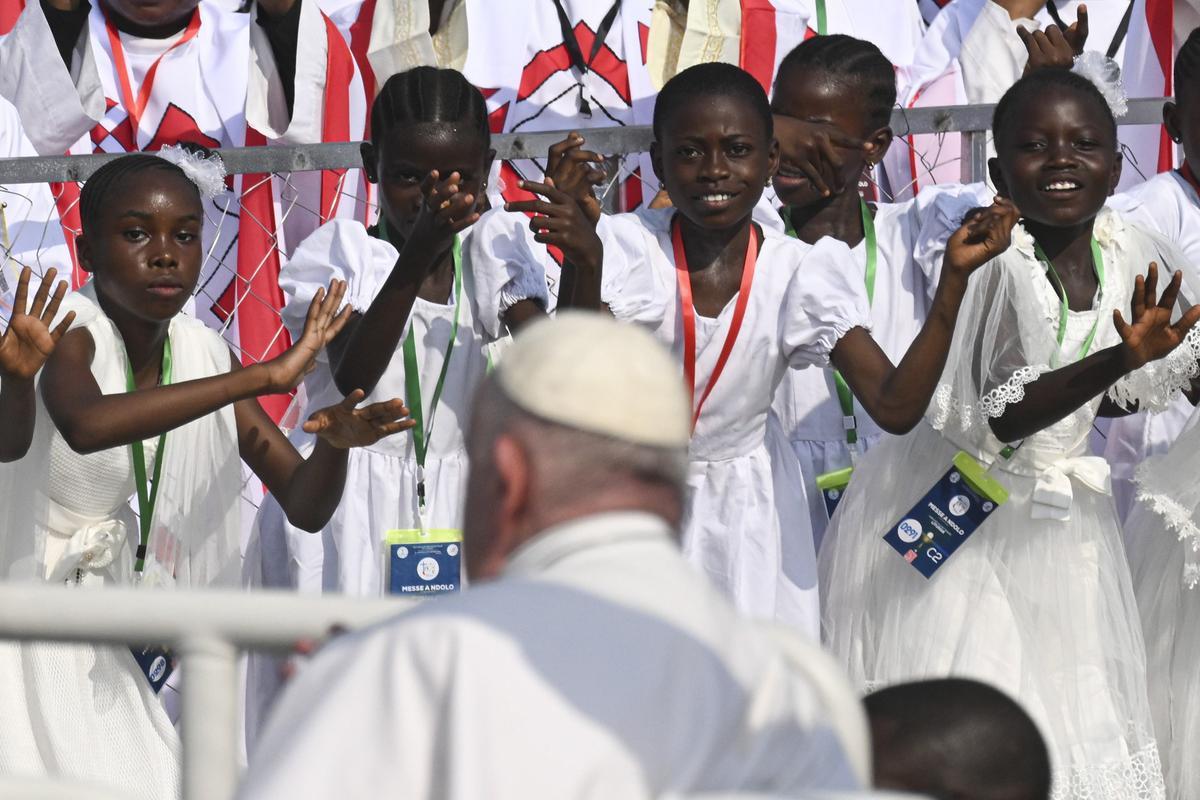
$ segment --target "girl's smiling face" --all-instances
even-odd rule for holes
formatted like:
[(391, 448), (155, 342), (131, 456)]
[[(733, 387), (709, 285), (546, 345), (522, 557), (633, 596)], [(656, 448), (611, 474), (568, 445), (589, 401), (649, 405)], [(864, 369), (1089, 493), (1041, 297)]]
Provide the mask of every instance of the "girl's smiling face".
[(779, 161), (779, 147), (750, 103), (735, 96), (713, 95), (700, 101), (680, 105), (663, 123), (660, 140), (652, 145), (651, 154), (655, 170), (661, 178), (675, 208), (694, 224), (704, 228), (725, 229), (744, 222), (751, 214)]
[(477, 208), (482, 207), (484, 186), (494, 154), (474, 129), (456, 123), (418, 123), (395, 126), (387, 132), (381, 144), (364, 143), (363, 148), (364, 164), (369, 180), (380, 185), (381, 211), (393, 230), (406, 240), (415, 222), (424, 199), (422, 183), (430, 172), (436, 170), (443, 182), (454, 172), (460, 173), (459, 191), (475, 195)]
[(148, 169), (129, 175), (108, 189), (106, 203), (78, 240), (78, 250), (82, 267), (93, 274), (98, 294), (107, 301), (138, 318), (152, 322), (166, 322), (179, 313), (196, 287), (204, 254), (202, 243), (203, 211), (197, 187), (184, 176), (164, 169)]
[(1121, 161), (1112, 124), (1098, 105), (1100, 101), (1064, 86), (1049, 85), (1023, 99), (1013, 110), (997, 140), (998, 157), (990, 164), (991, 173), (999, 193), (1011, 199), (1026, 219), (1051, 227), (1072, 227), (1095, 217), (1115, 188), (1120, 176)]

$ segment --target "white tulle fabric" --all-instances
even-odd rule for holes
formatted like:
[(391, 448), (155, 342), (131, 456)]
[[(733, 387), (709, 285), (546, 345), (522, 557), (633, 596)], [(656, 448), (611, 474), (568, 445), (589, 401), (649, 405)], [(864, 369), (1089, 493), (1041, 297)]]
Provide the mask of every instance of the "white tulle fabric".
[(1183, 800), (1200, 796), (1200, 672), (1196, 667), (1200, 660), (1200, 494), (1195, 477), (1200, 466), (1200, 418), (1194, 415), (1178, 441), (1164, 454), (1146, 460), (1136, 473), (1137, 499), (1126, 525), (1135, 590), (1146, 642), (1152, 709), (1170, 800)]
[[(684, 555), (746, 614), (780, 620), (815, 637), (818, 614), (814, 550), (806, 496), (798, 462), (777, 419), (770, 413), (773, 398), (787, 368), (826, 367), (831, 349), (851, 327), (870, 327), (865, 288), (848, 247), (829, 237), (809, 247), (766, 227), (741, 333), (696, 425), (689, 448), (688, 504), (683, 533)], [(619, 320), (645, 325), (682, 361), (682, 322), (670, 230), (673, 208), (604, 217), (598, 228), (605, 249), (603, 297)], [(732, 299), (715, 318), (696, 317), (696, 399), (705, 390), (727, 335), (735, 305)]]
[[(232, 408), (212, 414), (169, 433), (145, 577), (136, 577), (132, 565), (139, 532), (137, 517), (127, 503), (135, 489), (128, 446), (84, 456), (69, 450), (39, 401), (34, 438), (28, 457), (0, 468), (0, 569), (4, 579), (64, 583), (88, 591), (106, 585), (131, 583), (162, 588), (236, 583), (239, 568), (238, 503), (240, 473)], [(174, 727), (127, 649), (86, 645), (2, 643), (0, 655), (0, 773), (65, 777), (114, 786), (134, 797), (158, 800), (179, 795), (179, 741)], [(91, 371), (105, 394), (126, 392), (124, 348), (111, 321), (100, 310), (90, 283), (65, 301), (63, 310), (78, 313), (73, 327), (88, 330), (96, 346)], [(177, 316), (170, 329), (176, 383), (229, 371), (231, 355), (219, 336), (195, 320)], [(154, 456), (156, 440), (149, 442), (148, 460)]]
[[(989, 420), (1023, 397), (1026, 387), (1046, 371), (1073, 361), (1098, 317), (1093, 353), (1120, 341), (1111, 322), (1112, 308), (1128, 308), (1135, 277), (1152, 260), (1175, 267), (1174, 255), (1158, 241), (1109, 212), (1101, 212), (1095, 233), (1105, 259), (1105, 281), (1092, 311), (1070, 313), (1063, 347), (1057, 344), (1059, 301), (1034, 254), (1031, 237), (1018, 227), (1011, 248), (972, 276), (942, 380), (924, 422), (908, 436), (886, 440), (865, 457), (827, 533), (820, 555), (823, 630), (828, 645), (863, 688), (923, 677), (961, 675), (985, 680), (1012, 694), (1031, 712), (1048, 740), (1055, 769), (1054, 798), (1161, 798), (1164, 791), (1148, 703), (1144, 651), (1129, 571), (1102, 459), (1087, 457), (1088, 436), (1100, 398), (1026, 440), (1012, 459), (993, 468), (1011, 496), (929, 581), (925, 579), (880, 538), (943, 475), (957, 450), (966, 450), (989, 465), (1003, 446), (991, 433)], [(1152, 405), (1186, 383), (1197, 367), (1189, 349), (1182, 356), (1153, 364), (1127, 379), (1114, 395)]]

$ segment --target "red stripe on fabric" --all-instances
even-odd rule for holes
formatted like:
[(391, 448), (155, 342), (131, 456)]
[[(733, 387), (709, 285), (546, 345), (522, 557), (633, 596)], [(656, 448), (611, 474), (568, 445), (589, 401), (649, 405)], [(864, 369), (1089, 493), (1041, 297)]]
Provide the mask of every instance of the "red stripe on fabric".
[[(523, 179), (509, 161), (501, 162), (499, 181), (501, 196), (507, 202), (516, 202), (525, 200), (538, 199), (533, 193), (519, 187), (519, 182)], [(563, 262), (562, 250), (555, 246), (547, 246), (547, 251), (560, 267)], [(532, 213), (526, 212), (526, 216), (533, 217)]]
[(815, 38), (819, 35), (817, 31), (810, 27), (806, 27), (806, 29), (804, 37), (804, 41), (807, 41), (811, 39)]
[(570, 68), (570, 61), (565, 47), (561, 44), (549, 49), (541, 51), (534, 56), (523, 70), (520, 83), (517, 92), (517, 100), (522, 101), (526, 99), (553, 75)]
[(775, 8), (769, 0), (741, 0), (742, 17), (740, 43), (739, 65), (756, 79), (769, 95), (771, 91), (774, 74), (777, 39)]
[(72, 261), (71, 288), (78, 289), (85, 283), (88, 277), (79, 264), (76, 246), (76, 240), (81, 228), (81, 220), (79, 208), (80, 185), (74, 181), (64, 183), (51, 183), (50, 188), (55, 200), (64, 236)]
[(641, 54), (641, 61), (643, 65), (648, 64), (648, 40), (650, 32), (649, 26), (638, 21), (637, 25)]
[(0, 35), (8, 34), (15, 25), (17, 20), (24, 9), (25, 4), (25, 0), (2, 0), (0, 3)]
[(369, 132), (371, 107), (377, 89), (374, 73), (369, 61), (368, 52), (377, 0), (364, 0), (357, 18), (350, 28), (350, 48), (362, 78), (367, 109), (365, 130)]
[[(1163, 96), (1170, 97), (1173, 93), (1173, 21), (1174, 15), (1173, 0), (1146, 0), (1146, 21), (1159, 67), (1164, 77)], [(1158, 159), (1158, 173), (1172, 169), (1174, 164), (1174, 146), (1164, 127), (1160, 129), (1160, 139)]]
[(627, 179), (623, 182), (622, 189), (623, 211), (629, 212), (635, 210), (642, 205), (644, 199), (640, 168), (636, 168)]
[[(272, 178), (271, 174), (247, 174), (242, 176), (242, 193), (238, 232), (237, 273), (235, 288), (238, 333), (243, 366), (276, 357), (290, 347), (290, 338), (280, 319), (284, 298), (278, 282), (281, 264), (276, 241), (277, 222), (275, 218)], [(261, 396), (258, 401), (276, 423), (281, 420), (290, 402), (290, 395)], [(251, 147), (266, 146), (266, 138), (253, 128), (247, 127), (245, 145)]]
[[(328, 17), (322, 14), (327, 36), (327, 69), (324, 96), (324, 110), (322, 126), (322, 143), (350, 142), (350, 92), (353, 76), (354, 60), (350, 50), (336, 27)], [(346, 169), (321, 171), (320, 223), (324, 224), (336, 215), (341, 196), (341, 189)]]

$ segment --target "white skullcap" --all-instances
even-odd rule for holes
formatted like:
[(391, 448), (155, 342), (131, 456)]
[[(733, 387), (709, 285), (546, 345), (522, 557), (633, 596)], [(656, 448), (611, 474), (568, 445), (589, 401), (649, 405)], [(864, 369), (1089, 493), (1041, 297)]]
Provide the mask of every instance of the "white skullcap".
[(494, 372), (503, 393), (521, 409), (536, 416), (573, 429), (603, 435), (634, 444), (663, 447), (686, 447), (690, 437), (690, 409), (680, 369), (664, 347), (647, 331), (594, 312), (563, 312), (555, 318), (534, 323), (517, 335)]

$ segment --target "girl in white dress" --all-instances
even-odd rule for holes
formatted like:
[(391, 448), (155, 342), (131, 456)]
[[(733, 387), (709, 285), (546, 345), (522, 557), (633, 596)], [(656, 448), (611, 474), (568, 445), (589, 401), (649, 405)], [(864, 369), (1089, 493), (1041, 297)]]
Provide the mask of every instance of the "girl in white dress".
[[(992, 180), (1022, 209), (1023, 225), (1013, 232), (1013, 246), (973, 278), (946, 368), (923, 423), (907, 436), (884, 441), (864, 459), (826, 534), (820, 558), (824, 633), (828, 645), (863, 689), (917, 678), (956, 675), (988, 681), (1016, 698), (1035, 717), (1049, 744), (1055, 771), (1054, 798), (1161, 798), (1163, 786), (1147, 701), (1145, 660), (1129, 574), (1103, 460), (1087, 456), (1088, 435), (1097, 412), (1113, 403), (1161, 407), (1197, 373), (1196, 307), (1173, 326), (1170, 321), (1181, 278), (1178, 273), (1158, 303), (1154, 262), (1181, 264), (1158, 240), (1103, 207), (1120, 174), (1115, 121), (1104, 97), (1088, 79), (1064, 70), (1042, 70), (1018, 81), (997, 107), (993, 128), (1000, 157), (992, 163)], [(1008, 501), (949, 499), (947, 520), (976, 508), (992, 514), (950, 557), (928, 544), (933, 533), (901, 523), (927, 512), (922, 495), (959, 474), (948, 469), (959, 450), (979, 461), (1007, 491)], [(926, 560), (939, 570), (928, 579), (918, 569)], [(882, 540), (888, 531), (911, 549)], [(1131, 324), (1121, 317), (1133, 300)]]
[[(390, 585), (388, 533), (401, 530), (454, 531), (461, 529), (467, 465), (463, 428), (475, 389), (488, 370), (487, 345), (546, 308), (546, 281), (541, 269), (522, 267), (506, 272), (503, 263), (478, 257), (472, 227), (480, 216), (493, 152), (483, 96), (456, 71), (421, 66), (388, 79), (372, 108), (372, 139), (362, 150), (368, 179), (379, 185), (380, 221), (373, 229), (345, 219), (327, 223), (302, 242), (279, 276), (286, 298), (283, 321), (295, 331), (315, 293), (332, 279), (346, 281), (350, 320), (305, 385), (309, 407), (319, 407), (351, 385), (371, 398), (403, 395), (412, 406), (418, 426), (413, 436), (386, 440), (354, 452), (349, 462), (345, 498), (316, 536), (287, 523), (275, 498), (264, 500), (248, 548), (244, 579), (251, 586), (375, 596), (401, 589)], [(250, 659), (247, 712), (248, 739), (253, 741), (279, 682), (279, 660), (255, 654)], [(303, 453), (313, 446), (313, 436), (297, 430), (292, 441)]]
[(674, 208), (602, 218), (597, 228), (602, 242), (581, 239), (563, 248), (569, 260), (600, 260), (593, 250), (603, 249), (603, 298), (617, 318), (648, 326), (678, 353), (695, 398), (688, 509), (683, 540), (686, 555), (746, 612), (759, 617), (776, 617), (816, 636), (815, 561), (806, 502), (795, 457), (769, 412), (774, 393), (789, 366), (839, 364), (856, 394), (885, 428), (901, 432), (917, 422), (934, 389), (970, 270), (1004, 248), (1016, 212), (1002, 204), (956, 234), (930, 319), (899, 367), (894, 367), (868, 333), (868, 308), (862, 284), (846, 245), (828, 238), (809, 248), (752, 222), (751, 215), (780, 158), (766, 94), (748, 73), (726, 64), (703, 64), (684, 71), (666, 85), (656, 104), (652, 156)]
[[(889, 123), (896, 96), (895, 69), (872, 43), (840, 35), (813, 38), (797, 46), (780, 65), (771, 103), (781, 148), (781, 164), (772, 184), (783, 207), (776, 216), (789, 235), (810, 246), (827, 236), (847, 243), (855, 262), (851, 279), (867, 288), (872, 336), (891, 360), (898, 361), (920, 331), (936, 292), (940, 259), (914, 259), (924, 209), (941, 193), (968, 194), (982, 206), (989, 203), (981, 184), (925, 188), (916, 199), (894, 204), (870, 204), (859, 193), (859, 178), (880, 162), (894, 139)], [(857, 457), (885, 436), (881, 427), (857, 405), (846, 384), (833, 369), (788, 369), (772, 406), (798, 459), (805, 486), (815, 543), (818, 549), (830, 515), (817, 481), (820, 476), (835, 501)]]
[[(296, 387), (323, 345), (346, 321), (337, 311), (345, 288), (339, 284), (313, 301), (305, 328), (293, 347), (277, 359), (241, 370), (218, 333), (179, 313), (196, 285), (203, 257), (201, 196), (188, 174), (206, 175), (206, 185), (221, 184), (224, 171), (178, 154), (190, 173), (159, 156), (129, 155), (103, 166), (84, 186), (81, 205), (80, 261), (95, 277), (62, 305), (74, 315), (34, 382), (33, 370), (2, 368), (6, 443), (0, 450), (11, 463), (0, 469), (0, 567), (4, 578), (82, 587), (122, 584), (155, 587), (200, 587), (237, 581), (240, 456), (280, 498), (296, 523), (319, 528), (332, 512), (342, 489), (347, 447), (368, 443), (411, 424), (394, 421), (408, 412), (398, 400), (354, 410), (361, 394), (314, 413), (306, 425), (322, 442), (307, 460), (299, 456), (257, 403), (257, 396)], [(179, 790), (179, 741), (162, 705), (128, 648), (36, 643), (0, 646), (0, 771), (15, 775), (64, 777), (110, 785), (138, 798), (175, 797)], [(38, 350), (43, 360), (50, 349), (43, 336)], [(137, 514), (127, 501), (137, 493)]]
[(1200, 795), (1200, 671), (1196, 668), (1200, 660), (1200, 493), (1196, 477), (1200, 462), (1200, 418), (1194, 417), (1167, 453), (1152, 457), (1140, 466), (1136, 474), (1137, 501), (1126, 523), (1126, 540), (1129, 545), (1135, 592), (1146, 639), (1151, 707), (1170, 800), (1187, 800)]

